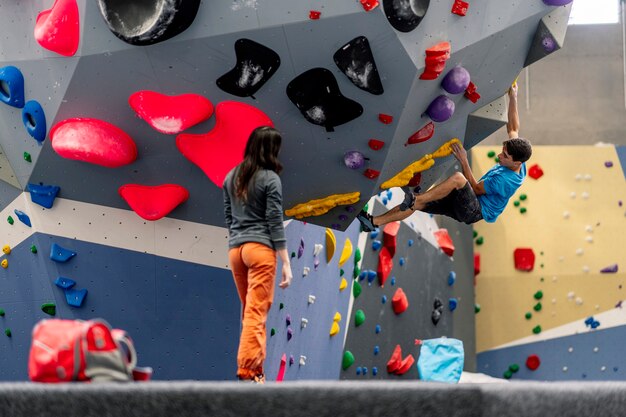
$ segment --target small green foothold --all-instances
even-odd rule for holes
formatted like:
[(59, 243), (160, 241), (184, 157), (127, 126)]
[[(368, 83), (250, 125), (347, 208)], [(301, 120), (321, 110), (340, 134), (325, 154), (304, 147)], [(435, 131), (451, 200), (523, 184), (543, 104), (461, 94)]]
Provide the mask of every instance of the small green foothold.
[(520, 209), (520, 213), (523, 214), (527, 212), (527, 209), (525, 207), (521, 207)]
[(479, 246), (483, 244), (484, 242), (484, 238), (481, 236), (477, 238), (475, 242), (477, 246), (478, 244)]
[(362, 258), (361, 252), (359, 248), (358, 247), (355, 251), (354, 260), (355, 264), (361, 260)]
[(514, 203), (513, 203), (515, 207), (519, 207), (520, 205), (520, 201), (516, 201), (518, 200), (514, 201)]
[(363, 211), (368, 212), (368, 204), (367, 204), (363, 207)]
[(534, 298), (537, 300), (541, 300), (543, 297), (543, 292), (540, 290), (538, 291), (534, 294)]
[(544, 264), (542, 264), (544, 263), (540, 264), (540, 268), (544, 268)]
[(32, 162), (32, 159), (30, 153), (29, 153), (25, 151), (23, 154), (23, 157), (26, 162)]
[(518, 364), (512, 364), (509, 366), (509, 370), (513, 373), (514, 373), (518, 372), (520, 368)]
[(506, 379), (510, 379), (513, 375), (513, 373), (509, 370), (508, 370), (504, 372), (503, 377)]
[(5, 315), (5, 311), (2, 309), (0, 309), (0, 317), (4, 317)]
[(476, 238), (478, 235), (477, 231), (475, 229), (473, 232), (473, 238)]
[(277, 333), (276, 332), (275, 328), (271, 328), (270, 332), (270, 336), (273, 336)]
[(10, 328), (6, 328), (8, 329), (5, 329), (5, 334), (7, 337), (11, 337), (12, 336), (12, 332), (11, 332)]
[(342, 370), (346, 370), (354, 363), (355, 359), (353, 354), (349, 351), (345, 351), (343, 356), (342, 363)]
[(30, 251), (34, 254), (38, 253), (37, 252), (37, 247), (34, 245), (33, 244), (30, 248)]
[(279, 310), (282, 310), (284, 308), (284, 304), (281, 302), (279, 305)]
[(353, 272), (353, 278), (355, 279), (359, 276), (361, 272), (360, 267), (359, 267), (355, 265)]
[(521, 194), (519, 197), (520, 200), (523, 201), (527, 199), (527, 195), (525, 194)]
[(14, 223), (14, 219), (10, 216), (8, 216), (7, 221), (10, 225), (13, 225)]
[(534, 310), (538, 312), (542, 310), (542, 305), (539, 301), (533, 308)]
[(475, 304), (475, 314), (479, 313), (481, 311), (481, 307), (480, 304)]
[(542, 276), (540, 279), (540, 282), (544, 282), (544, 278)]
[(496, 156), (496, 152), (492, 150), (488, 152), (487, 155), (490, 158), (492, 158)]
[(500, 161), (498, 157), (497, 157), (494, 159), (496, 163), (499, 163)]
[(358, 327), (364, 323), (365, 319), (365, 313), (363, 312), (364, 311), (360, 309), (356, 311), (355, 316), (355, 326)]
[(344, 273), (345, 273), (343, 269), (340, 269), (340, 277), (343, 277)]
[(358, 281), (354, 281), (353, 286), (353, 294), (354, 298), (358, 298), (362, 291), (362, 288), (359, 282)]
[(525, 318), (528, 320), (530, 320), (532, 317), (532, 313), (528, 312), (525, 314)]
[(538, 334), (541, 333), (542, 330), (540, 325), (535, 326), (532, 330), (532, 331), (534, 334)]
[(54, 316), (56, 313), (56, 305), (53, 303), (44, 303), (43, 305), (42, 303), (41, 309), (43, 312), (51, 316)]

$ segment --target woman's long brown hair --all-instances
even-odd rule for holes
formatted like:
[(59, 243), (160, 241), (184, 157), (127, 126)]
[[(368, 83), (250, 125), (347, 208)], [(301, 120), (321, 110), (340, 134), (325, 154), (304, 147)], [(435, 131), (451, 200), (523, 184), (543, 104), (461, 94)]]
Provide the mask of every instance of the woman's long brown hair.
[(234, 188), (236, 198), (243, 199), (243, 201), (247, 201), (249, 186), (257, 171), (261, 169), (267, 169), (276, 172), (277, 174), (281, 172), (282, 166), (278, 159), (278, 154), (280, 150), (282, 139), (281, 135), (276, 129), (266, 126), (255, 128), (249, 138), (245, 149), (243, 161), (239, 165), (235, 174)]

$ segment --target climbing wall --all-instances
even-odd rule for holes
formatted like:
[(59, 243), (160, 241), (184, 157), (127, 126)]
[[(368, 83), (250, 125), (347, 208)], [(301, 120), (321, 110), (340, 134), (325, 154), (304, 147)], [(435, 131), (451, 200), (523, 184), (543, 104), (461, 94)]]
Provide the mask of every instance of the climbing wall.
[[(512, 198), (502, 216), (493, 224), (476, 224), (475, 251), (480, 254), (480, 272), (477, 278), (476, 299), (481, 311), (476, 315), (477, 333), (478, 370), (495, 376), (543, 380), (624, 379), (625, 361), (619, 348), (626, 323), (626, 314), (622, 308), (624, 277), (623, 267), (624, 223), (626, 191), (625, 178), (618, 151), (612, 146), (584, 147), (534, 147), (532, 158), (527, 164), (530, 177)], [(475, 173), (485, 172), (494, 162), (489, 151), (500, 151), (496, 148), (476, 147), (473, 152)], [(510, 366), (520, 371), (510, 373)], [(530, 368), (525, 366), (529, 357)]]

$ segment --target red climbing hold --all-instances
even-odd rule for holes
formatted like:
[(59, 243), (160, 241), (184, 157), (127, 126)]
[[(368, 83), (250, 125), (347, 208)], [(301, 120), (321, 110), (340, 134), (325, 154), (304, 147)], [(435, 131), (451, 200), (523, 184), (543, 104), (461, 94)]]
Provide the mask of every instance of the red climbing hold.
[(364, 10), (368, 12), (375, 8), (379, 5), (379, 2), (376, 0), (360, 0), (361, 5), (363, 6)]
[(389, 275), (393, 267), (393, 262), (392, 257), (389, 252), (387, 248), (383, 246), (383, 247), (379, 253), (379, 261), (377, 270), (380, 286), (383, 287), (385, 282)]
[(368, 142), (368, 146), (373, 150), (380, 150), (384, 146), (385, 142), (380, 140), (374, 139), (370, 139)]
[(476, 87), (471, 80), (468, 86), (465, 91), (464, 96), (474, 103), (475, 103), (481, 98), (480, 94), (476, 91)]
[(394, 373), (397, 375), (402, 375), (409, 371), (412, 366), (413, 366), (415, 362), (414, 357), (410, 354), (406, 357), (405, 357), (401, 364), (399, 369)]
[(160, 219), (168, 214), (180, 204), (188, 199), (189, 193), (184, 187), (174, 184), (166, 184), (155, 186), (148, 186), (136, 184), (126, 184), (117, 189), (120, 195), (139, 216), (146, 220), (152, 221)]
[(475, 253), (474, 256), (474, 276), (478, 275), (480, 272), (480, 255), (479, 253)]
[(151, 127), (160, 132), (166, 134), (177, 134), (209, 118), (213, 113), (213, 106), (211, 102), (203, 96), (195, 94), (183, 94), (174, 96), (170, 96), (153, 91), (143, 90), (132, 94), (129, 99), (130, 106), (137, 114), (142, 119), (148, 123)]
[(392, 298), (392, 307), (396, 315), (398, 315), (404, 312), (408, 308), (409, 304), (407, 297), (402, 288), (398, 288), (394, 294)]
[(532, 178), (536, 180), (540, 178), (544, 173), (540, 166), (538, 164), (534, 164), (534, 165), (530, 167), (528, 171), (528, 175)]
[(515, 269), (521, 271), (532, 271), (534, 267), (535, 258), (535, 254), (531, 248), (517, 248), (514, 252), (514, 259)]
[(35, 39), (42, 47), (46, 49), (64, 56), (73, 56), (76, 52), (78, 48), (80, 35), (79, 24), (79, 12), (76, 0), (56, 0), (51, 9), (45, 10), (39, 13), (36, 19), (34, 34)]
[(400, 226), (400, 222), (393, 222), (386, 224), (383, 230), (383, 245), (389, 252), (392, 258), (395, 256), (397, 241), (397, 236)]
[(82, 161), (112, 168), (121, 166), (131, 163), (136, 159), (137, 153), (136, 145), (130, 136), (119, 128), (105, 121), (89, 118), (70, 118), (57, 123), (50, 131), (52, 146), (56, 153), (65, 158)]
[(461, 16), (465, 16), (469, 7), (469, 3), (461, 0), (455, 0), (451, 11), (453, 13)]
[(176, 138), (176, 144), (180, 152), (189, 160), (200, 167), (213, 183), (221, 187), (228, 172), (242, 161), (244, 152), (249, 136), (255, 128), (262, 126), (274, 126), (270, 118), (260, 110), (250, 105), (240, 102), (226, 101), (218, 104), (215, 109), (216, 119), (215, 127), (209, 132), (205, 134), (179, 134)]
[(439, 229), (433, 233), (438, 244), (443, 251), (449, 256), (453, 256), (455, 248), (452, 240), (448, 233), (447, 229)]
[(536, 355), (534, 354), (527, 357), (526, 364), (527, 368), (533, 371), (539, 368), (539, 367), (541, 363), (540, 358)]
[(408, 184), (408, 186), (412, 187), (416, 187), (421, 184), (421, 179), (422, 177), (421, 172), (419, 172), (415, 174), (414, 175), (411, 179)]
[(434, 135), (435, 127), (433, 122), (429, 122), (417, 132), (410, 136), (405, 145), (406, 146), (410, 144), (415, 144), (427, 141)]
[(400, 345), (396, 345), (396, 346), (391, 356), (391, 357), (387, 363), (387, 371), (390, 373), (394, 373), (399, 369), (402, 364), (402, 354), (401, 347)]
[(393, 116), (385, 114), (379, 114), (379, 116), (378, 117), (381, 122), (385, 124), (391, 124), (393, 121)]
[(312, 20), (318, 20), (320, 17), (321, 13), (320, 11), (312, 10), (309, 13), (309, 18)]
[(447, 61), (450, 57), (450, 44), (447, 42), (442, 42), (424, 51), (426, 54), (424, 71), (419, 78), (423, 80), (434, 80), (439, 76), (445, 67)]
[(378, 177), (380, 175), (380, 171), (374, 170), (369, 168), (364, 171), (364, 175), (368, 178), (370, 179), (374, 179)]

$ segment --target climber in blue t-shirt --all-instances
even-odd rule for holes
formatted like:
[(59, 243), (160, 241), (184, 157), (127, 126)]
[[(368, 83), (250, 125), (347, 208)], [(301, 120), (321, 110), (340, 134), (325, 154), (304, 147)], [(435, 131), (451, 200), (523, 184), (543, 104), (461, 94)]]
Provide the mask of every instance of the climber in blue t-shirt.
[(477, 181), (474, 177), (469, 164), (466, 150), (458, 144), (452, 144), (452, 152), (460, 163), (462, 172), (457, 172), (438, 185), (421, 194), (405, 191), (404, 202), (379, 216), (372, 216), (364, 211), (356, 215), (364, 231), (371, 231), (382, 225), (407, 218), (416, 210), (449, 216), (461, 222), (472, 224), (483, 219), (487, 222), (494, 222), (505, 208), (510, 198), (521, 185), (526, 176), (526, 162), (532, 154), (532, 148), (529, 141), (518, 136), (520, 126), (517, 105), (517, 84), (515, 83), (508, 91), (509, 100), (507, 130), (509, 138), (503, 144), (502, 151), (498, 156), (499, 162)]

